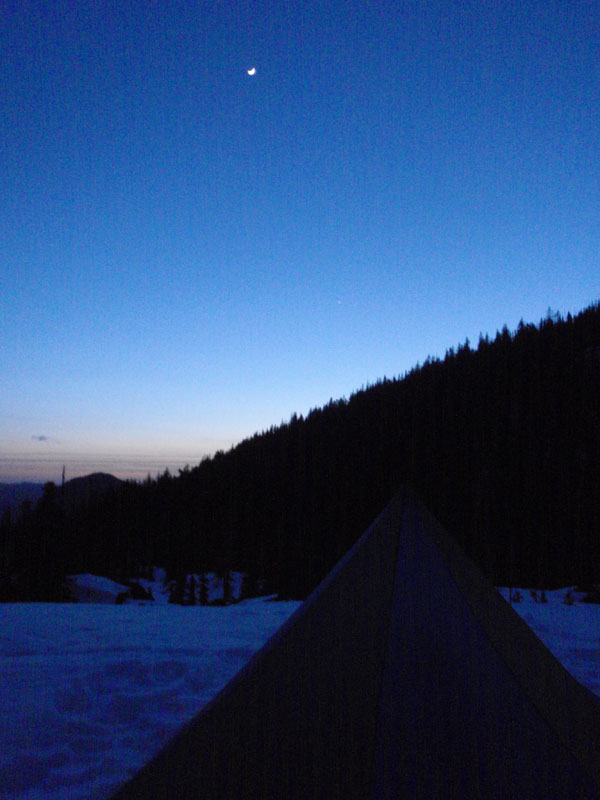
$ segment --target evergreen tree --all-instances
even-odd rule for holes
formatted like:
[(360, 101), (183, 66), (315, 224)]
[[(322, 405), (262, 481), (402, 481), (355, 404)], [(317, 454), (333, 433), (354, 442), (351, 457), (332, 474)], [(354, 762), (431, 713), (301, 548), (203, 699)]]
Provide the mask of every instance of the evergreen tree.
[(196, 579), (194, 574), (190, 574), (187, 590), (187, 604), (192, 606), (196, 605), (196, 592), (197, 584)]
[(203, 572), (200, 577), (200, 595), (199, 599), (200, 605), (206, 606), (209, 602), (209, 584), (208, 577), (207, 573)]
[(185, 574), (179, 574), (170, 582), (169, 589), (169, 603), (174, 604), (184, 605), (186, 600), (186, 578)]

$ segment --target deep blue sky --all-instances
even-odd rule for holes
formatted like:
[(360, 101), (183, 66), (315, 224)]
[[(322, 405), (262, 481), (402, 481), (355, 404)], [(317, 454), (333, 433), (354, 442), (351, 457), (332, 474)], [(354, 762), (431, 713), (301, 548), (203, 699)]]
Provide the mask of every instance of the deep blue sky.
[(196, 463), (205, 454), (383, 377), (392, 377), (462, 341), (544, 316), (548, 308), (575, 312), (600, 297), (600, 5), (576, 0), (437, 2), (309, 0), (159, 2), (8, 0), (0, 4), (0, 480), (59, 479), (63, 462), (69, 477), (104, 468), (123, 477)]

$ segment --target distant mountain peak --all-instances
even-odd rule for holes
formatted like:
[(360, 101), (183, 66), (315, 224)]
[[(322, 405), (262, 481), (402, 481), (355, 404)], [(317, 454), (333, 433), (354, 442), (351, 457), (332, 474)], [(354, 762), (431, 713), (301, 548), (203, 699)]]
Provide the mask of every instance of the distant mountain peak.
[(94, 495), (101, 495), (122, 484), (122, 480), (108, 473), (96, 472), (88, 475), (74, 478), (65, 482), (64, 489), (65, 501), (70, 504), (81, 502)]
[(91, 484), (89, 485), (99, 484), (116, 485), (123, 482), (122, 480), (108, 473), (100, 472), (95, 472), (88, 475), (77, 477), (66, 481), (65, 485)]

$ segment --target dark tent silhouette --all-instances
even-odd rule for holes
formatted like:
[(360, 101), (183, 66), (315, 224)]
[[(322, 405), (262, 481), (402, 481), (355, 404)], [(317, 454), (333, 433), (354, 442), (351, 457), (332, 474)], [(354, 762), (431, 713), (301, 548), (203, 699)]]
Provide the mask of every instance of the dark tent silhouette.
[(514, 798), (518, 799), (600, 798), (600, 704), (594, 695), (572, 678), (409, 491), (402, 491), (299, 609), (242, 670), (164, 749), (114, 796), (120, 800), (191, 798), (235, 799), (384, 798)]

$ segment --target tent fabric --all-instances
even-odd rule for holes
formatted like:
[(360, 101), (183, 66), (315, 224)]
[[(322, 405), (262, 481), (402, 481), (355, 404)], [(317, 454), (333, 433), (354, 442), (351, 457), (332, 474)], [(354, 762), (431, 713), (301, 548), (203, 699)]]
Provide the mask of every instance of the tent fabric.
[[(598, 756), (588, 744), (594, 725), (597, 736), (600, 711), (595, 696), (575, 681), (467, 559), (426, 512), (412, 504), (405, 509), (400, 536), (392, 617), (380, 707), (373, 797), (516, 798), (554, 798), (599, 797), (597, 778)], [(591, 728), (576, 730), (588, 720)]]
[(600, 706), (595, 696), (572, 678), (482, 575), (411, 492), (403, 489), (302, 606), (249, 663), (164, 749), (115, 795), (115, 800), (176, 797), (249, 799), (372, 798), (600, 798)]

